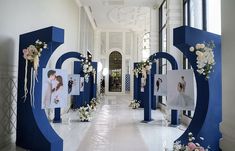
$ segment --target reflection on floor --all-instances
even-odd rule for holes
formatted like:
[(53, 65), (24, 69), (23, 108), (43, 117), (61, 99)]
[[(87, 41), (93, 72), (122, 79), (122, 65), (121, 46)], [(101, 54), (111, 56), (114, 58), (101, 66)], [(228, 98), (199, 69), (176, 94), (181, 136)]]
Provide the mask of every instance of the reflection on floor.
[(97, 111), (93, 113), (93, 118), (91, 122), (86, 123), (78, 122), (78, 114), (75, 112), (71, 112), (63, 117), (63, 124), (52, 124), (57, 133), (64, 139), (64, 151), (163, 151), (168, 150), (172, 148), (173, 141), (181, 135), (183, 131), (177, 128), (169, 127), (166, 126), (167, 124), (162, 113), (158, 110), (152, 112), (152, 114), (154, 121), (148, 124), (142, 123), (139, 121), (143, 120), (143, 109), (134, 110), (129, 108), (128, 106), (130, 98), (123, 96), (114, 97), (114, 96), (105, 97), (105, 98)]
[[(64, 142), (64, 151), (163, 151), (172, 149), (173, 141), (179, 137), (183, 132), (180, 128), (166, 127), (167, 123), (163, 114), (158, 110), (152, 112), (153, 122), (146, 124), (141, 122), (143, 119), (143, 109), (132, 110), (128, 107), (130, 98), (125, 96), (109, 96), (104, 98), (98, 109), (93, 114), (93, 118), (91, 122), (79, 122), (78, 112), (71, 111), (67, 114), (62, 117), (63, 121), (62, 124), (52, 124), (53, 127), (58, 134), (63, 138)], [(13, 144), (2, 150), (4, 151), (25, 151), (19, 148)]]

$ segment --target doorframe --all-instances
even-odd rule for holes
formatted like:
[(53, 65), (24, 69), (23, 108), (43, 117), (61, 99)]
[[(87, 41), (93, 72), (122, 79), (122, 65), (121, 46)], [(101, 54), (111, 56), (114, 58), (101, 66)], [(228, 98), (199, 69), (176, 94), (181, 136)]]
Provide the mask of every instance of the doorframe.
[(118, 48), (112, 48), (108, 50), (105, 57), (107, 61), (106, 63), (106, 67), (108, 67), (108, 72), (109, 70), (109, 57), (111, 53), (115, 51), (119, 52), (122, 56), (122, 91), (120, 92), (110, 92), (109, 89), (109, 72), (107, 76), (105, 76), (105, 83), (107, 83), (105, 87), (105, 94), (110, 95), (125, 95), (125, 58), (124, 54), (125, 54), (122, 49)]

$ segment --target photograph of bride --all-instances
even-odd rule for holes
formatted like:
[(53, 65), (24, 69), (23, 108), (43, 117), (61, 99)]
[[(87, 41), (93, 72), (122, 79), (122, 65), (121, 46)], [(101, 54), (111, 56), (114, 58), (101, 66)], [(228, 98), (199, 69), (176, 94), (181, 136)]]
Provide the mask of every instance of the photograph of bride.
[(61, 108), (66, 106), (67, 104), (68, 86), (68, 78), (67, 74), (64, 70), (56, 69), (43, 69), (43, 73), (42, 96), (42, 109), (49, 108)]
[(193, 70), (171, 70), (173, 71), (168, 71), (167, 78), (167, 93), (168, 91), (167, 98), (167, 106), (169, 109), (184, 110), (194, 110), (195, 102), (195, 98), (194, 79)]

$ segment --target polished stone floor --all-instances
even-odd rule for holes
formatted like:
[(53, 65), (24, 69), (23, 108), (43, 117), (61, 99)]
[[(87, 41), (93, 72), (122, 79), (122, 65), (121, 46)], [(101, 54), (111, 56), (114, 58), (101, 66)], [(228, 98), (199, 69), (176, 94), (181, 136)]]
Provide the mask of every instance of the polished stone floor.
[(183, 132), (180, 128), (167, 127), (168, 124), (160, 110), (152, 111), (153, 121), (147, 124), (145, 123), (140, 123), (143, 119), (143, 109), (132, 110), (128, 107), (130, 98), (126, 96), (106, 96), (103, 100), (98, 109), (93, 114), (93, 118), (91, 122), (86, 123), (78, 122), (78, 114), (75, 112), (71, 112), (63, 117), (64, 120), (62, 124), (53, 124), (53, 126), (56, 131), (64, 140), (64, 150), (67, 151), (161, 151), (170, 150), (172, 147), (173, 141), (180, 136)]
[[(162, 151), (171, 150), (172, 148), (173, 141), (179, 137), (183, 132), (182, 128), (174, 127), (167, 127), (168, 124), (163, 113), (158, 110), (152, 111), (152, 116), (154, 121), (147, 123), (142, 123), (144, 113), (142, 109), (133, 110), (128, 107), (130, 101), (130, 97), (126, 96), (107, 96), (102, 99), (102, 101), (98, 108), (93, 114), (93, 118), (91, 122), (79, 122), (78, 112), (71, 111), (67, 114), (63, 115), (63, 120), (62, 124), (52, 124), (53, 127), (58, 134), (63, 138), (64, 142), (64, 151)], [(22, 149), (17, 148), (13, 145), (3, 150), (10, 151), (22, 151)]]

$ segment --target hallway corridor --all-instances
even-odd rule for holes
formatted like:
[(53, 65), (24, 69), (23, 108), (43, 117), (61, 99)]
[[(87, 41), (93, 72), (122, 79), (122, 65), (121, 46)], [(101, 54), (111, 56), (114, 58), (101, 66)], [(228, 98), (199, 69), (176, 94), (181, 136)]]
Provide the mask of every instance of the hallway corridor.
[(162, 151), (172, 148), (173, 141), (181, 135), (184, 132), (178, 128), (166, 127), (167, 123), (162, 113), (158, 110), (152, 112), (153, 117), (154, 121), (148, 124), (142, 123), (141, 122), (143, 119), (143, 109), (132, 110), (128, 107), (130, 98), (125, 96), (106, 96), (101, 103), (98, 108), (93, 114), (93, 118), (91, 122), (83, 123), (78, 121), (78, 117), (77, 112), (71, 112), (68, 114), (64, 115), (62, 124), (52, 124), (57, 133), (64, 139), (64, 150), (67, 151)]

